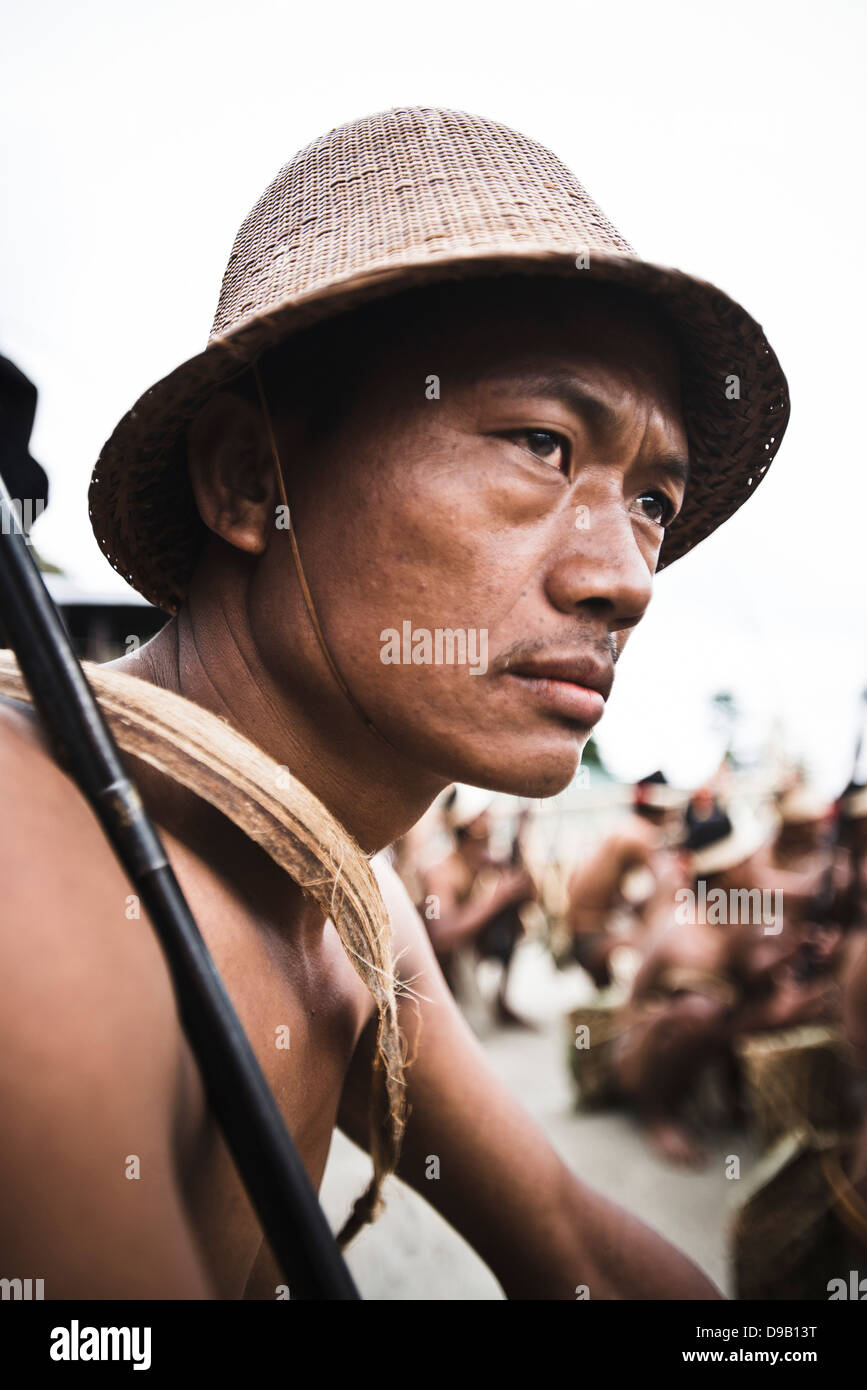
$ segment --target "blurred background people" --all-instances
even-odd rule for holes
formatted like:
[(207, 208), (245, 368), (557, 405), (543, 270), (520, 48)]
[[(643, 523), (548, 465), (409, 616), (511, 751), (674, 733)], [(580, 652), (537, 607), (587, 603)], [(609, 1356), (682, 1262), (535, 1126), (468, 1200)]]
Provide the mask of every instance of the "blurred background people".
[(636, 944), (641, 935), (640, 928), (655, 918), (661, 897), (665, 901), (682, 879), (673, 857), (668, 852), (679, 827), (683, 797), (669, 786), (663, 773), (659, 770), (636, 783), (630, 815), (601, 840), (597, 847), (573, 871), (569, 879), (566, 925), (571, 935), (573, 956), (600, 990), (612, 984), (611, 961), (613, 953), (624, 944)]
[(536, 899), (536, 885), (522, 858), (521, 837), (529, 812), (521, 812), (508, 856), (499, 859), (491, 850), (491, 793), (470, 787), (453, 787), (442, 805), (444, 823), (451, 836), (452, 845), (440, 861), (430, 866), (422, 875), (423, 914), (434, 951), (453, 992), (460, 994), (459, 961), (469, 956), (472, 970), (475, 960), (493, 961), (500, 969), (493, 1006), (497, 1022), (514, 1027), (527, 1024), (511, 1007), (507, 998), (510, 973), (517, 945), (525, 933), (520, 908)]

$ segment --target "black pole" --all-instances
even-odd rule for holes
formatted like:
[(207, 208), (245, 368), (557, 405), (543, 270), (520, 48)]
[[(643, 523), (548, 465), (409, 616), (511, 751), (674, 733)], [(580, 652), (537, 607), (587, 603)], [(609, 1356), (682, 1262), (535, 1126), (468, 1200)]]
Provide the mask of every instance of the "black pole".
[(207, 1096), (272, 1250), (286, 1278), (292, 1298), (353, 1300), (360, 1297), (251, 1047), (166, 856), (163, 845), (122, 762), (120, 753), (76, 656), (27, 543), (3, 481), (0, 476), (0, 611), (23, 675), (58, 757), (94, 810), (120, 862), (141, 897), (166, 957), (184, 1031), (196, 1058)]

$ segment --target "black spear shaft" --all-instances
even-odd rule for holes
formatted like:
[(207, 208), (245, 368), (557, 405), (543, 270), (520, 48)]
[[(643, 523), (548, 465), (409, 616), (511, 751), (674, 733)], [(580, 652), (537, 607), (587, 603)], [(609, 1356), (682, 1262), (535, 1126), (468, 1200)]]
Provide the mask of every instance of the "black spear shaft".
[(292, 1298), (353, 1300), (360, 1297), (251, 1047), (166, 856), (163, 845), (122, 763), (120, 753), (76, 656), (27, 543), (3, 481), (0, 476), (0, 612), (23, 675), (60, 760), (90, 804), (147, 911), (166, 958), (184, 1031), (196, 1058), (209, 1101), (274, 1254), (286, 1278)]

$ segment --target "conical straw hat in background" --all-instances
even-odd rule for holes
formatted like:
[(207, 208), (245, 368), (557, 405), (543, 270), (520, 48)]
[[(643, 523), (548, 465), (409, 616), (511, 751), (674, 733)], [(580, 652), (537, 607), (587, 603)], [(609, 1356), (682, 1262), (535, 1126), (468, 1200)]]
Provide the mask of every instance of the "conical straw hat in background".
[[(90, 486), (90, 514), (97, 540), (114, 567), (149, 600), (174, 613), (184, 599), (203, 534), (185, 469), (185, 429), (209, 396), (279, 340), (311, 324), (412, 286), (496, 274), (544, 275), (622, 285), (648, 296), (670, 321), (682, 351), (684, 413), (690, 444), (692, 473), (684, 509), (665, 535), (659, 567), (679, 558), (734, 513), (760, 482), (778, 448), (790, 413), (786, 380), (760, 326), (720, 289), (684, 273), (642, 261), (565, 166), (547, 148), (496, 122), (466, 113), (428, 108), (398, 108), (337, 127), (301, 150), (279, 173), (244, 221), (234, 242), (207, 348), (148, 390), (118, 425), (100, 455)], [(726, 386), (737, 376), (739, 396)]]

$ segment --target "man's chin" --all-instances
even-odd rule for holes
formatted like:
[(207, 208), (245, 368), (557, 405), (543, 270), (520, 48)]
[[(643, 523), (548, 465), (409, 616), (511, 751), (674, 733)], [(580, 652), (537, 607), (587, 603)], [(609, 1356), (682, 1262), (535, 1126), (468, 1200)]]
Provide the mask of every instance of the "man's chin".
[(577, 747), (540, 750), (518, 745), (511, 757), (509, 748), (498, 748), (496, 758), (473, 764), (453, 773), (453, 779), (493, 791), (530, 799), (543, 799), (555, 796), (571, 784), (580, 765), (582, 751)]

